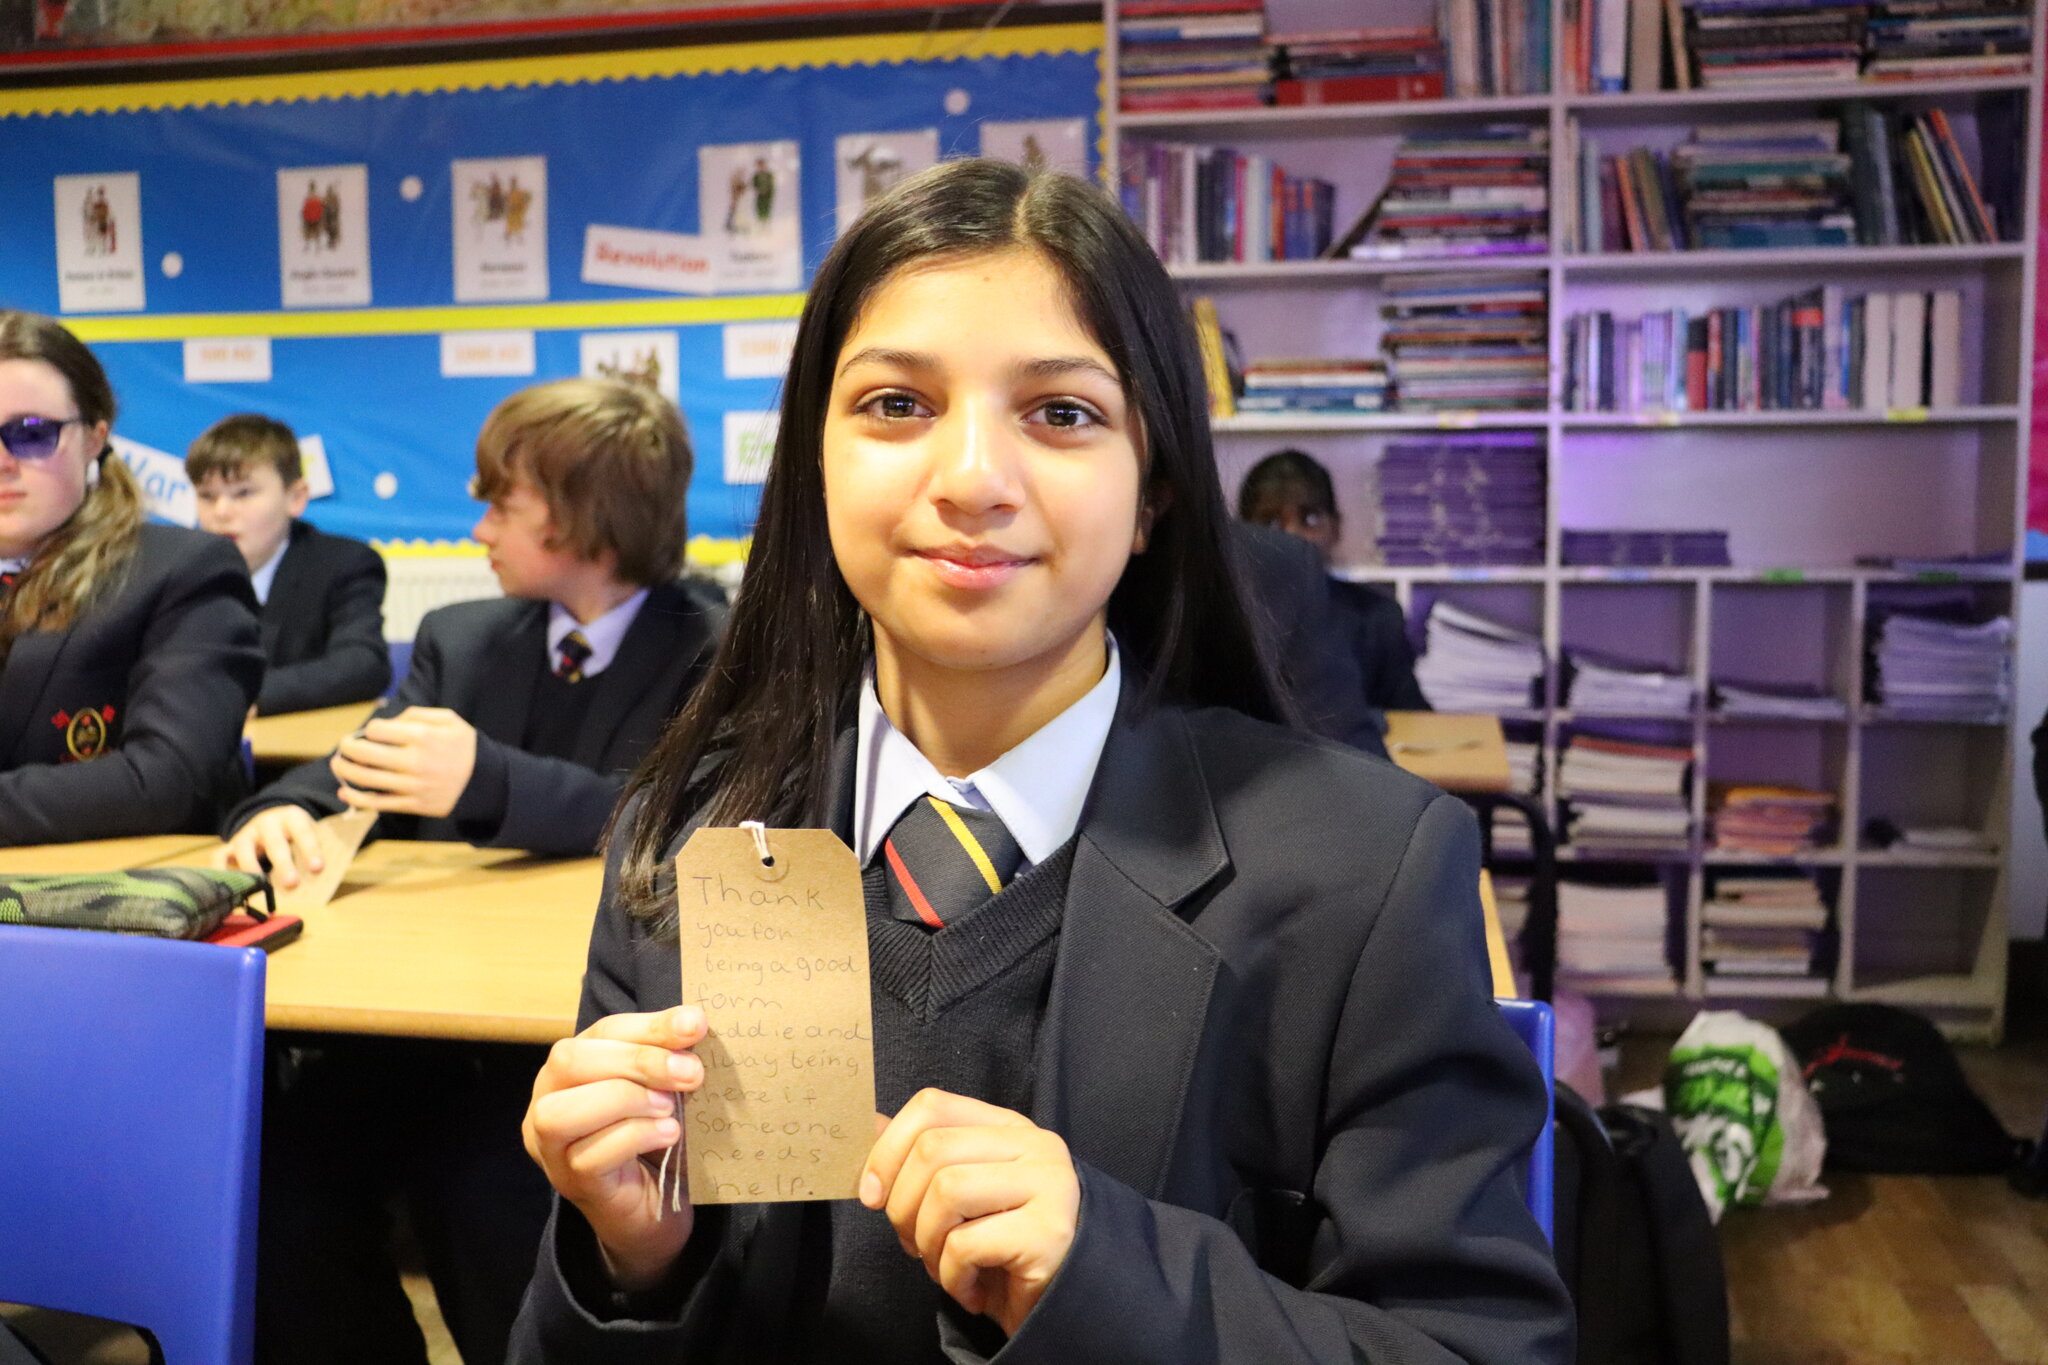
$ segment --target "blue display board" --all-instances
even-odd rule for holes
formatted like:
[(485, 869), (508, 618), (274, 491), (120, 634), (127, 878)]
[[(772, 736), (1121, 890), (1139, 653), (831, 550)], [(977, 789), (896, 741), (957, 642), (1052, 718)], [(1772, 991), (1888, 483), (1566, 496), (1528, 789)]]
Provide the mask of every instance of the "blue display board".
[[(491, 406), (522, 385), (579, 372), (579, 336), (608, 328), (674, 332), (680, 400), (700, 453), (692, 491), (692, 530), (720, 538), (747, 533), (758, 489), (724, 482), (723, 415), (774, 407), (776, 379), (725, 377), (724, 320), (795, 315), (801, 295), (684, 297), (584, 279), (586, 225), (694, 235), (700, 228), (698, 149), (740, 143), (794, 143), (803, 280), (808, 280), (835, 236), (836, 140), (845, 135), (932, 130), (941, 156), (978, 154), (988, 122), (1081, 119), (1092, 173), (1100, 93), (1094, 30), (1067, 28), (987, 33), (968, 54), (921, 55), (928, 40), (897, 36), (616, 57), (617, 80), (602, 58), (547, 59), (288, 78), (0, 95), (0, 302), (59, 314), (58, 241), (69, 225), (60, 177), (137, 177), (145, 309), (70, 317), (106, 363), (122, 401), (120, 435), (175, 455), (207, 424), (231, 410), (262, 410), (323, 439), (337, 490), (311, 513), (329, 529), (378, 539), (464, 537), (479, 511), (466, 495), (475, 432)], [(547, 298), (539, 303), (459, 304), (455, 293), (455, 159), (544, 156)], [(285, 309), (280, 280), (279, 168), (356, 164), (366, 167), (369, 306)], [(442, 332), (509, 327), (534, 333), (532, 376), (443, 377)], [(184, 340), (193, 336), (268, 336), (272, 376), (263, 382), (187, 382)]]

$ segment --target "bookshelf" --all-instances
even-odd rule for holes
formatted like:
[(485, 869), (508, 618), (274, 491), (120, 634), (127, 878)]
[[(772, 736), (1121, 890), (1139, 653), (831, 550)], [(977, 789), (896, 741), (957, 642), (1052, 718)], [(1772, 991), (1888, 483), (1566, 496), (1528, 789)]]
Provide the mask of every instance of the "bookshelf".
[[(1760, 88), (1581, 93), (1566, 88), (1563, 4), (1553, 4), (1551, 94), (1138, 114), (1119, 111), (1117, 0), (1106, 4), (1105, 173), (1118, 186), (1126, 150), (1150, 144), (1225, 146), (1334, 183), (1337, 235), (1374, 201), (1403, 135), (1506, 123), (1547, 132), (1551, 235), (1545, 252), (1450, 260), (1310, 260), (1169, 265), (1190, 296), (1209, 296), (1246, 357), (1375, 354), (1388, 283), (1423, 272), (1540, 274), (1548, 289), (1549, 405), (1533, 411), (1245, 413), (1215, 422), (1220, 471), (1229, 497), (1257, 458), (1286, 445), (1307, 450), (1331, 470), (1345, 522), (1337, 573), (1394, 592), (1416, 628), (1439, 599), (1539, 636), (1548, 667), (1536, 705), (1500, 712), (1513, 737), (1540, 743), (1544, 798), (1563, 837), (1555, 782), (1561, 750), (1577, 728), (1620, 721), (1654, 740), (1692, 746), (1690, 847), (1641, 857), (1561, 845), (1567, 877), (1627, 865), (1655, 872), (1667, 890), (1675, 946), (1672, 979), (1571, 980), (1613, 1021), (1675, 1024), (1706, 1003), (1787, 1019), (1825, 998), (1882, 1001), (1922, 1010), (1959, 1038), (1994, 1039), (2002, 1032), (2009, 887), (2006, 803), (2029, 716), (1984, 725), (1899, 718), (1865, 696), (1865, 642), (1874, 603), (1963, 591), (1977, 616), (2018, 615), (2027, 457), (2045, 23), (2036, 15), (2031, 75), (1957, 79), (1818, 81)], [(2024, 223), (2013, 240), (1974, 245), (1841, 246), (1618, 253), (1575, 251), (1565, 231), (1581, 140), (1667, 147), (1701, 125), (1832, 115), (1859, 99), (1889, 111), (1969, 113), (1990, 97), (2024, 101)], [(1761, 305), (1822, 283), (1848, 292), (1958, 290), (1963, 297), (1962, 403), (1931, 408), (1652, 412), (1565, 411), (1563, 380), (1567, 319), (1578, 313)], [(1390, 565), (1377, 561), (1375, 468), (1389, 442), (1451, 432), (1525, 432), (1541, 436), (1547, 457), (1545, 556), (1537, 566)], [(1832, 911), (1833, 966), (1821, 987), (1713, 975), (1701, 959), (1702, 909), (1716, 876), (1789, 865), (1811, 871)], [(1707, 781), (1794, 783), (1837, 794), (1834, 841), (1785, 860), (1722, 851), (1707, 841)], [(1637, 718), (1571, 708), (1561, 688), (1561, 657), (1577, 646), (1685, 673), (1699, 697), (1687, 714)], [(1583, 568), (1562, 563), (1561, 528), (1726, 528), (1732, 565), (1712, 568)], [(1708, 704), (1710, 683), (1731, 676), (1821, 687), (1844, 703), (1839, 718), (1722, 716)], [(1931, 851), (1870, 845), (1862, 835), (1871, 819), (1973, 828), (1996, 842), (1992, 850)], [(1269, 28), (1296, 31), (1357, 27), (1357, 8), (1330, 0), (1267, 0)], [(1999, 555), (1997, 562), (1926, 574), (1857, 564), (1868, 556)], [(1394, 0), (1373, 8), (1372, 25), (1432, 24), (1430, 0)]]

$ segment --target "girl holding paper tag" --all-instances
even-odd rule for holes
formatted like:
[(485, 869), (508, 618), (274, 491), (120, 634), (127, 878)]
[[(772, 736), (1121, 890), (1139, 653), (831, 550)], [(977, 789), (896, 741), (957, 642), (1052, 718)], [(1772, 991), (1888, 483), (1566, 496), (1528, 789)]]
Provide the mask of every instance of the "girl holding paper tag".
[[(1537, 1067), (1488, 1002), (1474, 823), (1462, 803), (1377, 761), (1294, 731), (1237, 589), (1194, 339), (1168, 275), (1115, 205), (1079, 180), (957, 160), (894, 187), (836, 244), (805, 303), (744, 591), (708, 679), (634, 779), (617, 825), (576, 1037), (558, 1044), (536, 1082), (526, 1142), (562, 1196), (512, 1346), (517, 1361), (1104, 1361), (1439, 1359), (1552, 1363), (1571, 1355), (1571, 1309), (1517, 1174), (1546, 1111)], [(674, 856), (692, 831), (750, 820), (834, 830), (861, 863), (871, 957), (877, 1129), (852, 1201), (661, 1207), (655, 1171), (693, 1113), (704, 1011), (682, 1001)]]

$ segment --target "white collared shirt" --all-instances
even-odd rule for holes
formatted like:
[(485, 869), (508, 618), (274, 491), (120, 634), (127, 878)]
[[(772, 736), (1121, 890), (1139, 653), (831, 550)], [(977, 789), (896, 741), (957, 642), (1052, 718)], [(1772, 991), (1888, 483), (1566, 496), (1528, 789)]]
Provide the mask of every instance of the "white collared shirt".
[(995, 812), (1017, 843), (1028, 867), (1044, 861), (1074, 834), (1116, 711), (1120, 686), (1120, 661), (1116, 641), (1109, 637), (1104, 675), (1088, 692), (1020, 743), (968, 778), (947, 778), (892, 724), (880, 704), (870, 668), (860, 695), (854, 818), (855, 851), (865, 866), (905, 810), (927, 794), (956, 806)]
[(586, 678), (602, 673), (614, 658), (627, 632), (648, 595), (648, 589), (643, 588), (623, 602), (587, 624), (579, 624), (569, 610), (559, 603), (551, 603), (547, 635), (548, 665), (553, 668), (562, 641), (573, 631), (580, 631), (591, 652), (580, 668)]
[(279, 546), (270, 559), (251, 573), (251, 580), (255, 596), (259, 604), (267, 604), (267, 599), (282, 559), (289, 547), (289, 536)]

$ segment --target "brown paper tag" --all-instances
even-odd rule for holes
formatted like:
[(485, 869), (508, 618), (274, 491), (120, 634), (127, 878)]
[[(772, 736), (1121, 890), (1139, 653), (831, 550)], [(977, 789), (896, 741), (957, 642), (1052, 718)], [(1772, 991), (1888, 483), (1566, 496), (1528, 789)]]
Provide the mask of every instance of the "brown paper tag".
[(774, 866), (764, 867), (748, 830), (706, 827), (693, 833), (677, 860), (682, 1001), (704, 1009), (709, 1036), (694, 1050), (706, 1068), (705, 1082), (684, 1104), (689, 1200), (696, 1204), (852, 1198), (874, 1135), (875, 1100), (867, 927), (859, 865), (850, 849), (830, 830), (770, 830), (766, 835)]
[(293, 889), (276, 888), (277, 909), (294, 914), (326, 906), (337, 892), (377, 816), (375, 810), (351, 809), (319, 820), (316, 825), (323, 861), (323, 870), (315, 876), (302, 876), (299, 886)]

